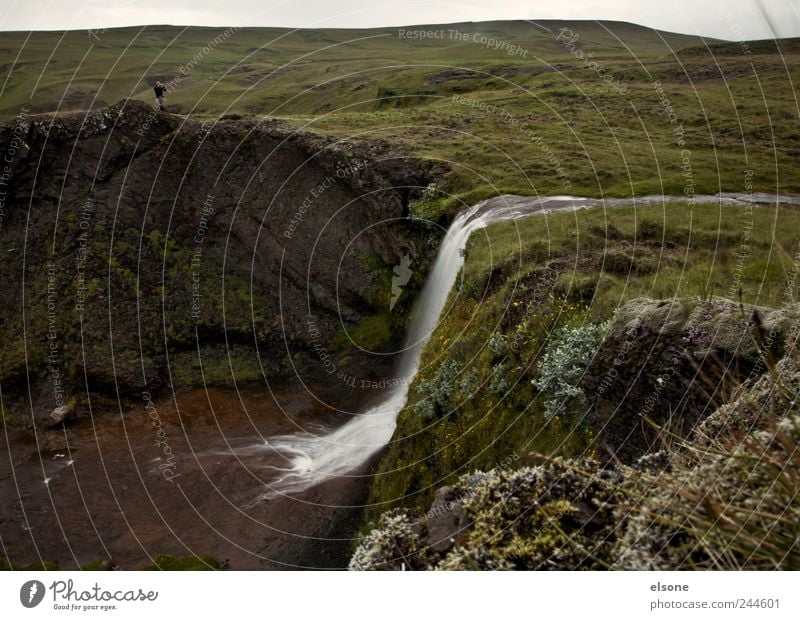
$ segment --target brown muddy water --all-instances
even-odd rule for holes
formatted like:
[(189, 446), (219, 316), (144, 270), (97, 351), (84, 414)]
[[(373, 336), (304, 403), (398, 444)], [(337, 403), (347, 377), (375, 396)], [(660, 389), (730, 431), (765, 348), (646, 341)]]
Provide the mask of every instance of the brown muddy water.
[(55, 561), (62, 569), (72, 569), (96, 560), (112, 559), (122, 569), (136, 569), (148, 565), (156, 555), (213, 555), (233, 569), (345, 568), (366, 493), (368, 464), (360, 471), (295, 494), (275, 496), (269, 492), (269, 482), (285, 464), (281, 455), (262, 450), (241, 450), (255, 439), (320, 428), (320, 421), (342, 417), (306, 393), (240, 392), (211, 388), (182, 394), (176, 398), (112, 418), (85, 419), (67, 429), (38, 434), (5, 427), (0, 436), (0, 552), (18, 566), (41, 561)]

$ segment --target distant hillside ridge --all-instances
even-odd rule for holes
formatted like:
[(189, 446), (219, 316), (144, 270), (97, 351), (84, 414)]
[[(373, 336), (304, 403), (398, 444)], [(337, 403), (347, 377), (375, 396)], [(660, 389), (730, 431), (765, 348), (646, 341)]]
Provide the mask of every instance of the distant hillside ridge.
[[(25, 105), (34, 113), (91, 109), (110, 105), (124, 97), (150, 100), (153, 80), (169, 81), (180, 76), (179, 93), (184, 112), (207, 113), (258, 113), (278, 109), (284, 114), (325, 110), (321, 97), (346, 104), (364, 97), (363, 87), (346, 79), (322, 86), (333, 78), (364, 72), (367, 79), (377, 68), (395, 65), (434, 65), (449, 67), (489, 67), (505, 62), (540, 65), (543, 60), (570, 59), (574, 50), (564, 44), (573, 36), (586, 53), (642, 56), (671, 54), (673, 50), (705, 45), (702, 37), (666, 32), (625, 22), (560, 20), (516, 21), (463, 22), (362, 29), (302, 29), (255, 27), (150, 26), (43, 32), (4, 32), (0, 38), (0, 65), (3, 77), (0, 93), (0, 117), (11, 118)], [(320, 87), (313, 100), (302, 94), (304, 89)], [(439, 37), (405, 36), (405, 33), (440, 33)], [(400, 82), (407, 83), (411, 77), (392, 72)]]

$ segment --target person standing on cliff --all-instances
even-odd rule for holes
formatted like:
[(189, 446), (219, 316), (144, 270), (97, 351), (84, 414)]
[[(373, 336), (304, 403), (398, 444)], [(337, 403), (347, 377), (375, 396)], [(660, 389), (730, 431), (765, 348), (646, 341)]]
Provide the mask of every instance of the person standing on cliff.
[(156, 81), (154, 89), (159, 111), (166, 111), (165, 104), (165, 96), (166, 88), (160, 81)]

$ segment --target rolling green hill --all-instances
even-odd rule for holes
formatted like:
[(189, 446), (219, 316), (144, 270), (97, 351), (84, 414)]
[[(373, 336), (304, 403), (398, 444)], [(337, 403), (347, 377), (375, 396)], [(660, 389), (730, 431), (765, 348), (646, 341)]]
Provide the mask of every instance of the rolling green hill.
[(169, 111), (211, 121), (225, 114), (281, 118), (299, 128), (354, 140), (387, 139), (411, 155), (448, 163), (451, 171), (438, 183), (439, 199), (427, 206), (427, 214), (452, 213), (464, 205), (497, 193), (626, 196), (653, 193), (687, 194), (726, 191), (800, 191), (797, 170), (800, 136), (797, 130), (798, 106), (792, 85), (800, 81), (798, 41), (722, 43), (620, 22), (510, 21), (353, 30), (238, 29), (159, 26), (95, 31), (4, 33), (0, 45), (0, 61), (5, 78), (0, 93), (0, 117), (11, 118), (21, 110), (58, 113), (100, 107), (127, 97), (152, 102), (151, 86), (156, 78), (169, 84)]
[[(272, 113), (284, 114), (319, 113), (364, 100), (367, 94), (377, 95), (401, 82), (406, 90), (420, 86), (445, 67), (491, 69), (499, 64), (528, 68), (566, 55), (563, 43), (555, 38), (562, 27), (581, 32), (581, 44), (586, 50), (626, 56), (660, 54), (701, 43), (697, 37), (661, 32), (627, 23), (542, 21), (536, 26), (524, 21), (510, 21), (368, 29), (293, 30), (282, 28), (244, 28), (226, 32), (226, 28), (155, 26), (110, 29), (106, 31), (3, 32), (0, 53), (5, 83), (0, 100), (0, 113), (9, 116), (24, 104), (37, 111), (72, 110), (111, 104), (124, 97), (150, 98), (152, 80), (184, 77), (174, 99), (182, 108), (212, 115), (228, 111), (251, 114)], [(520, 53), (508, 54), (508, 47), (495, 48), (481, 43), (483, 37), (521, 48)], [(442, 33), (443, 38), (415, 38), (410, 32)], [(197, 59), (185, 77), (181, 69)]]

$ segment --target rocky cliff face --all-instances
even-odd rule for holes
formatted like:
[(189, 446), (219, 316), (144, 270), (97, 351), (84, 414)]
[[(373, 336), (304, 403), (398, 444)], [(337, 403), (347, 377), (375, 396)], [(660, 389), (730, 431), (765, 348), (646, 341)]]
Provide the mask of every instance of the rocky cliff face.
[[(156, 112), (141, 103), (126, 101), (98, 112), (68, 118), (21, 117), (0, 127), (2, 162), (0, 245), (3, 294), (0, 300), (0, 379), (7, 413), (40, 415), (89, 393), (120, 396), (141, 402), (140, 394), (163, 388), (308, 375), (332, 378), (350, 367), (339, 362), (332, 374), (329, 360), (348, 350), (384, 354), (402, 330), (402, 311), (388, 314), (392, 267), (408, 254), (420, 269), (434, 250), (421, 230), (405, 219), (409, 197), (431, 180), (418, 164), (391, 153), (385, 145), (333, 141), (294, 131), (280, 123), (231, 118), (207, 125)], [(412, 281), (405, 297), (413, 298)]]
[(633, 300), (619, 308), (600, 347), (583, 377), (582, 388), (593, 405), (591, 423), (597, 430), (600, 445), (617, 457), (630, 461), (659, 448), (669, 439), (662, 429), (680, 436), (685, 435), (720, 406), (730, 401), (742, 385), (750, 384), (768, 371), (791, 348), (800, 312), (798, 304), (779, 309), (742, 306), (730, 300), (716, 299), (700, 303), (689, 300), (658, 300), (642, 298)]

